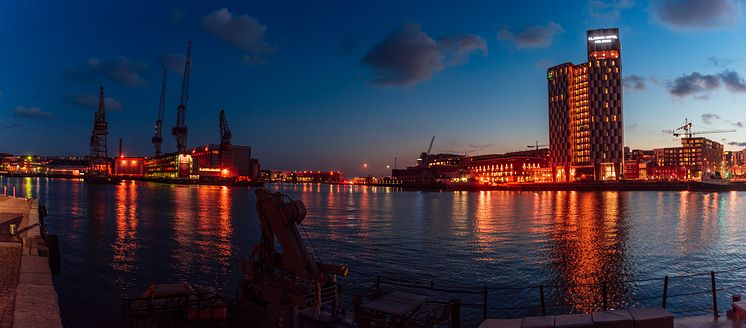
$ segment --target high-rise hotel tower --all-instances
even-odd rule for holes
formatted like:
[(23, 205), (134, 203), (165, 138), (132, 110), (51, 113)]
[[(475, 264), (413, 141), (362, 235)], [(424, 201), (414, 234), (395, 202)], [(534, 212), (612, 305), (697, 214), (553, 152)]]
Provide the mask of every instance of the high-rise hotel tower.
[(568, 62), (547, 69), (550, 157), (554, 180), (558, 182), (585, 180), (614, 180), (622, 177), (624, 153), (621, 59), (621, 45), (617, 28), (587, 30), (587, 52), (588, 62), (576, 65)]

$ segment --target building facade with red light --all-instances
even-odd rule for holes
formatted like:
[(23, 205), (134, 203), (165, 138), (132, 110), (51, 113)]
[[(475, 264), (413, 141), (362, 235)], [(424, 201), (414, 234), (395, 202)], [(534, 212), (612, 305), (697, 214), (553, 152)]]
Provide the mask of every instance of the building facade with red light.
[(124, 177), (141, 177), (145, 175), (145, 157), (119, 157), (114, 159), (114, 167), (113, 174), (117, 176)]
[(484, 155), (470, 157), (466, 165), (469, 175), (479, 184), (521, 183), (532, 182), (552, 182), (551, 170), (546, 157), (528, 156), (485, 155)]
[(145, 177), (171, 179), (214, 180), (239, 180), (252, 181), (258, 177), (260, 169), (258, 160), (251, 158), (251, 148), (247, 146), (232, 146), (228, 149), (221, 149), (220, 145), (212, 144), (189, 149), (185, 154), (172, 153), (145, 159), (144, 164)]
[(622, 114), (621, 51), (618, 29), (587, 30), (587, 54), (588, 62), (576, 65), (568, 62), (547, 69), (550, 158), (553, 180), (559, 182), (583, 180), (614, 180), (622, 178), (624, 158), (624, 143)]

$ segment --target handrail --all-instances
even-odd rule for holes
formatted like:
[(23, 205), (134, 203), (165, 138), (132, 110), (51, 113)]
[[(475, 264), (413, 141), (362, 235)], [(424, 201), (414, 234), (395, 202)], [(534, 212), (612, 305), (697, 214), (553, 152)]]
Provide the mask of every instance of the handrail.
[[(408, 279), (393, 278), (376, 275), (374, 281), (374, 290), (380, 293), (382, 284), (440, 292), (474, 295), (483, 295), (483, 303), (461, 303), (462, 308), (482, 309), (483, 316), (486, 320), (489, 311), (539, 310), (542, 315), (546, 315), (546, 308), (558, 308), (572, 306), (586, 306), (605, 310), (610, 307), (627, 306), (633, 303), (658, 299), (662, 299), (662, 307), (666, 309), (667, 299), (707, 294), (712, 294), (712, 301), (710, 309), (715, 317), (719, 316), (717, 300), (717, 292), (727, 290), (722, 287), (716, 288), (716, 273), (730, 273), (740, 270), (746, 270), (746, 266), (722, 270), (698, 273), (689, 273), (659, 278), (652, 278), (621, 280), (614, 281), (614, 286), (629, 284), (662, 281), (663, 285), (662, 295), (656, 295), (648, 294), (644, 296), (624, 298), (608, 297), (608, 280), (601, 280), (597, 283), (577, 284), (564, 284), (546, 285), (542, 284), (522, 286), (485, 286), (479, 287), (471, 286), (445, 285), (437, 284), (433, 281), (425, 282)], [(524, 290), (530, 290), (535, 289), (539, 291), (538, 296), (539, 300), (538, 305), (507, 307), (495, 307), (489, 305), (489, 291)], [(547, 304), (545, 298), (545, 289), (560, 289), (573, 287), (593, 287), (598, 288), (601, 298), (585, 302)], [(669, 280), (710, 276), (708, 289), (689, 292), (668, 294)], [(702, 309), (692, 309), (698, 311)]]

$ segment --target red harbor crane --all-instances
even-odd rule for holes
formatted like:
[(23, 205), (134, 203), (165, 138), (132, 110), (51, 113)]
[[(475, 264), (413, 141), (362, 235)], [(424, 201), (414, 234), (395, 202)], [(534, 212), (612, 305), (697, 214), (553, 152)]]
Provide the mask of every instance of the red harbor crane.
[(155, 155), (160, 157), (161, 153), (161, 145), (163, 140), (162, 136), (162, 132), (164, 116), (165, 99), (166, 87), (167, 71), (164, 67), (163, 72), (162, 85), (159, 105), (157, 122), (155, 122), (155, 127), (154, 134), (152, 138), (152, 142), (155, 148)]
[(185, 113), (188, 99), (189, 79), (191, 59), (191, 52), (192, 44), (190, 40), (188, 43), (185, 61), (185, 67), (183, 76), (181, 93), (179, 105), (177, 109), (177, 117), (176, 126), (173, 127), (172, 132), (176, 140), (178, 153), (182, 154), (186, 152), (186, 146), (188, 130), (185, 124)]

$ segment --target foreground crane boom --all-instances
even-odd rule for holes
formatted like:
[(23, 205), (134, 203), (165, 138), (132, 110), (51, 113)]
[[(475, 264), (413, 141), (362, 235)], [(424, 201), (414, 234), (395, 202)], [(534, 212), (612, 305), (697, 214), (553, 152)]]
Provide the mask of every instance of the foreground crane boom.
[(162, 132), (164, 116), (165, 100), (167, 72), (167, 71), (164, 67), (163, 72), (162, 85), (159, 104), (158, 115), (157, 121), (155, 123), (155, 127), (154, 134), (152, 138), (152, 142), (155, 148), (155, 155), (160, 157), (161, 153), (161, 147), (163, 139), (162, 136)]
[(185, 67), (183, 76), (181, 93), (179, 105), (177, 109), (177, 117), (176, 126), (171, 130), (176, 139), (178, 153), (183, 154), (186, 150), (186, 145), (188, 133), (188, 130), (185, 124), (185, 115), (188, 99), (189, 80), (191, 60), (191, 52), (192, 44), (190, 40), (188, 43), (185, 61)]
[[(244, 269), (245, 277), (240, 285), (239, 310), (242, 315), (241, 322), (259, 327), (275, 327), (277, 322), (284, 322), (283, 326), (291, 327), (300, 320), (297, 316), (299, 310), (312, 320), (321, 320), (325, 318), (337, 318), (340, 313), (339, 300), (339, 292), (336, 282), (336, 275), (347, 276), (348, 270), (347, 266), (322, 263), (313, 258), (306, 248), (298, 228), (305, 218), (306, 210), (303, 202), (290, 200), (283, 194), (260, 188), (255, 191), (261, 234), (260, 242), (252, 249), (252, 258), (248, 268)], [(330, 313), (322, 313), (322, 308), (332, 309)], [(274, 247), (277, 240), (281, 248), (281, 252)]]

